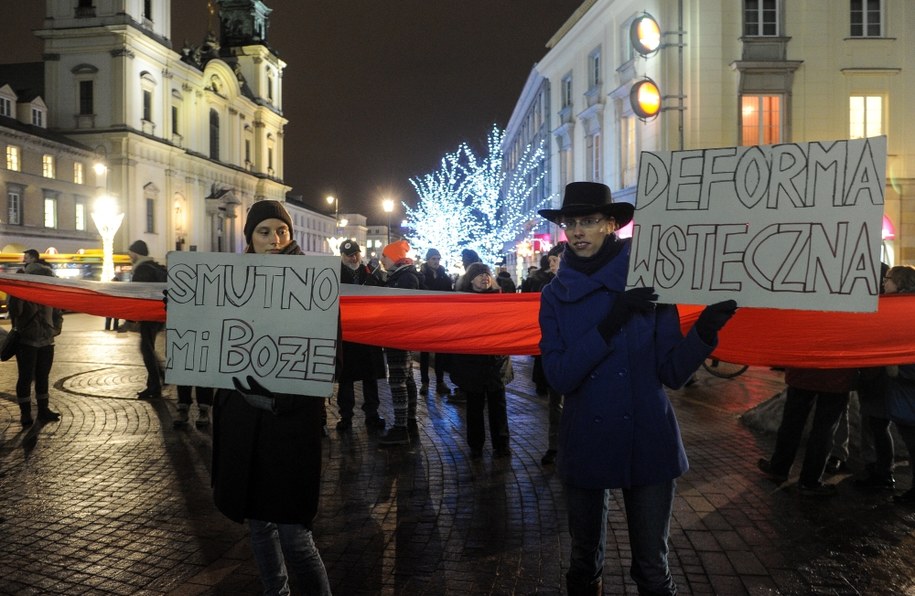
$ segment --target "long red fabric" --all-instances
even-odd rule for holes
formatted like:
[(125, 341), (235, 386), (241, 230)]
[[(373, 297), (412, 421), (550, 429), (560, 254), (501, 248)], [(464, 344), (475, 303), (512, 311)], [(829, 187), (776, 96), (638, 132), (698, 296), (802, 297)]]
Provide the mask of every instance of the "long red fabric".
[[(425, 292), (404, 293), (383, 288), (372, 289), (372, 295), (347, 295), (348, 286), (341, 286), (340, 308), (344, 340), (418, 351), (489, 354), (538, 354), (539, 333), (538, 318), (540, 294), (517, 294), (479, 295), (459, 293)], [(865, 314), (750, 308), (741, 308), (720, 333), (715, 356), (723, 361), (762, 366), (844, 367), (873, 366), (915, 362), (915, 295), (880, 296), (878, 312)], [(132, 320), (166, 320), (162, 294), (165, 284), (87, 282), (0, 273), (0, 289), (23, 299), (73, 311)], [(687, 333), (700, 313), (702, 306), (679, 305), (681, 327)]]

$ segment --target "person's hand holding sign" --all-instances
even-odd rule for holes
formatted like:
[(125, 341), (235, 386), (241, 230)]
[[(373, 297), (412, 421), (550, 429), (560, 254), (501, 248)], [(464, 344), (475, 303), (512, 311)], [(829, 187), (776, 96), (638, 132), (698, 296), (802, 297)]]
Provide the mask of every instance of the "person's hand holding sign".
[(713, 345), (717, 340), (717, 333), (735, 313), (737, 309), (737, 304), (735, 300), (726, 300), (706, 306), (695, 323), (695, 327), (700, 339), (708, 345)]
[(236, 389), (245, 399), (251, 406), (276, 413), (276, 402), (274, 393), (260, 384), (253, 376), (247, 375), (248, 388), (244, 387), (241, 381), (236, 377), (232, 377), (232, 382)]
[(641, 287), (631, 289), (620, 294), (616, 299), (607, 316), (598, 326), (599, 331), (605, 340), (609, 342), (611, 337), (620, 330), (625, 323), (635, 314), (649, 312), (655, 308), (655, 302), (658, 298), (653, 287)]

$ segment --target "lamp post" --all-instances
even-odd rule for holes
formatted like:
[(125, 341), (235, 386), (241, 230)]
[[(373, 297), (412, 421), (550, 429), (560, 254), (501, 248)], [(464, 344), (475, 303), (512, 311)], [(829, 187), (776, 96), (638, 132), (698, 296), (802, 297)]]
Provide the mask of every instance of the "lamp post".
[(391, 215), (393, 211), (394, 205), (394, 201), (389, 198), (385, 198), (382, 203), (383, 210), (387, 213), (387, 243), (390, 244), (391, 242)]
[(329, 195), (326, 198), (326, 203), (334, 205), (335, 227), (335, 236), (339, 225), (339, 201), (335, 196)]
[(105, 194), (98, 197), (93, 204), (92, 218), (102, 238), (103, 250), (102, 281), (111, 281), (114, 277), (113, 246), (114, 237), (122, 222), (124, 214), (119, 212), (117, 201), (109, 195)]

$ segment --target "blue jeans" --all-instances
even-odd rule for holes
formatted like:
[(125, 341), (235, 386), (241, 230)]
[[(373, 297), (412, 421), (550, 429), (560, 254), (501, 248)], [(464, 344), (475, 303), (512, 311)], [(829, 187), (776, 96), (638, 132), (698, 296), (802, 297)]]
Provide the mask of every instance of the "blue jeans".
[(255, 520), (248, 520), (252, 547), (264, 590), (264, 594), (285, 596), (291, 594), (288, 582), (287, 561), (296, 575), (300, 587), (306, 595), (331, 596), (331, 590), (324, 565), (313, 539), (312, 532), (300, 524), (280, 524)]
[[(632, 556), (630, 575), (637, 584), (640, 594), (658, 594), (673, 595), (677, 593), (668, 565), (668, 539), (676, 481), (672, 480), (661, 484), (631, 488), (622, 490), (627, 518)], [(565, 485), (571, 543), (570, 567), (567, 576), (570, 584), (585, 586), (593, 583), (601, 577), (604, 562), (609, 495), (609, 489), (586, 489)]]

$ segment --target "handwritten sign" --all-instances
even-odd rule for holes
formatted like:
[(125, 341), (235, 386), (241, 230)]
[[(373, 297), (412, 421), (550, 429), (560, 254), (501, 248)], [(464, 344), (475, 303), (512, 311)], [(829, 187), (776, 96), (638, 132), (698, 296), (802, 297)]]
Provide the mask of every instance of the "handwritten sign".
[(166, 381), (173, 384), (233, 388), (233, 376), (244, 382), (248, 374), (254, 377), (265, 387), (273, 392), (326, 397), (332, 394), (337, 346), (339, 299), (339, 258), (332, 257), (182, 252), (170, 252), (168, 256), (168, 294), (166, 336)]
[(858, 140), (724, 148), (641, 154), (628, 281), (627, 287), (653, 286), (664, 303), (704, 304), (732, 298), (742, 306), (750, 306), (829, 311), (876, 312), (880, 281), (880, 253), (886, 165), (886, 136)]

